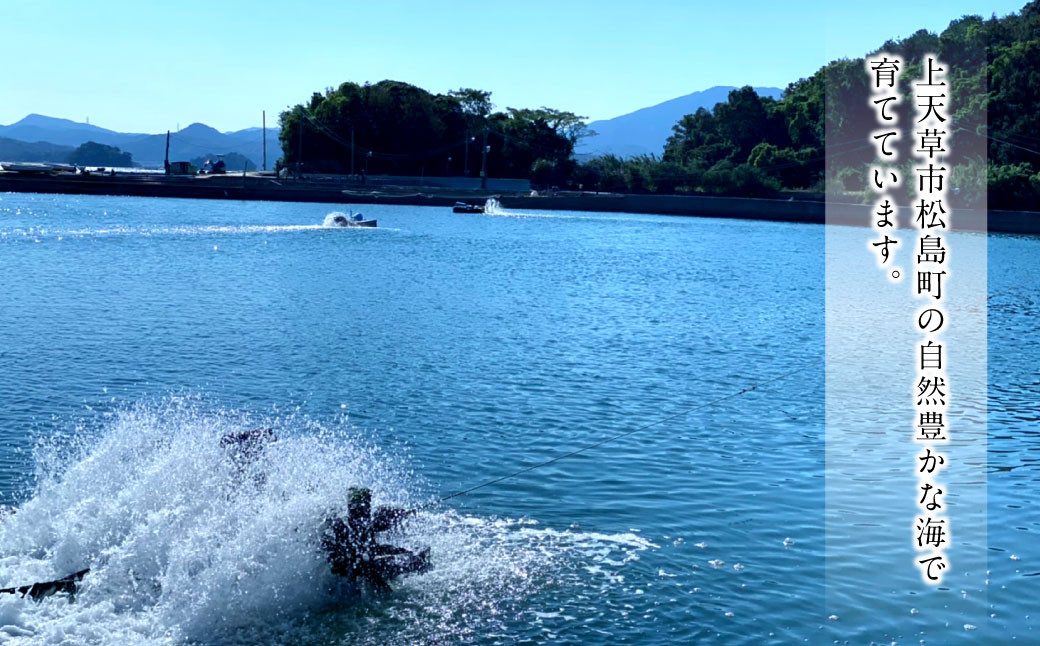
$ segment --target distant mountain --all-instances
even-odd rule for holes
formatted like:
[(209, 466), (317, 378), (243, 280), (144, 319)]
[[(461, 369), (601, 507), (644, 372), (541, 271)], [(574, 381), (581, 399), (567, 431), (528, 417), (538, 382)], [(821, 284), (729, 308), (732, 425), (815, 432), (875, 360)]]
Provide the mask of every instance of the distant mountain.
[[(170, 161), (190, 160), (212, 153), (236, 153), (250, 160), (258, 169), (261, 165), (263, 154), (263, 132), (261, 128), (250, 128), (245, 130), (222, 133), (202, 123), (194, 123), (171, 135), (170, 144)], [(131, 153), (136, 161), (145, 166), (162, 167), (167, 135), (163, 134), (143, 135), (125, 143), (121, 148)], [(273, 168), (275, 162), (281, 155), (277, 129), (268, 129), (268, 168)]]
[(126, 140), (140, 135), (121, 133), (88, 124), (36, 114), (31, 114), (16, 123), (0, 127), (0, 136), (27, 142), (42, 142), (75, 147), (89, 141), (110, 145), (117, 145)]
[(43, 162), (66, 163), (74, 148), (70, 146), (63, 146), (45, 142), (27, 142), (4, 137), (0, 137), (0, 161)]
[[(136, 164), (146, 167), (162, 168), (165, 152), (166, 134), (123, 133), (69, 120), (32, 114), (17, 122), (0, 128), (0, 137), (23, 142), (42, 142), (64, 146), (75, 147), (90, 141), (118, 147), (125, 152), (130, 152)], [(263, 128), (252, 128), (224, 133), (202, 123), (194, 123), (170, 135), (170, 161), (189, 160), (211, 152), (241, 154), (260, 168), (263, 155)], [(268, 131), (268, 168), (273, 168), (274, 162), (281, 156), (277, 127)], [(12, 161), (31, 161), (27, 159), (15, 159), (1, 153), (0, 158)]]
[[(733, 86), (717, 86), (610, 119), (591, 122), (588, 127), (598, 134), (581, 141), (575, 152), (580, 158), (609, 153), (625, 156), (654, 153), (660, 155), (674, 125), (685, 115), (695, 112), (700, 107), (710, 108), (726, 99)], [(38, 142), (73, 148), (89, 141), (119, 147), (122, 151), (131, 153), (135, 162), (143, 167), (162, 168), (166, 142), (166, 134), (123, 133), (88, 124), (31, 113), (18, 122), (0, 127), (0, 138), (32, 143)], [(263, 130), (256, 127), (224, 133), (202, 123), (195, 123), (171, 134), (170, 161), (191, 160), (210, 153), (238, 153), (260, 168), (263, 157)], [(281, 154), (278, 138), (278, 130), (276, 125), (268, 131), (268, 168), (272, 168)], [(760, 95), (778, 98), (782, 91), (778, 88), (754, 88)], [(40, 159), (13, 159), (10, 154), (0, 154), (0, 158), (12, 161), (36, 161)], [(38, 157), (43, 153), (35, 149), (24, 153)], [(7, 150), (17, 150), (9, 145)]]
[[(717, 86), (709, 89), (693, 93), (607, 120), (594, 121), (588, 124), (590, 129), (598, 134), (582, 140), (576, 148), (576, 155), (583, 157), (601, 155), (609, 153), (625, 157), (652, 153), (660, 156), (674, 125), (684, 116), (695, 112), (700, 107), (711, 109), (716, 104), (726, 100), (730, 91), (738, 88), (731, 86)], [(780, 88), (756, 87), (755, 91), (761, 96), (779, 98), (782, 92)]]

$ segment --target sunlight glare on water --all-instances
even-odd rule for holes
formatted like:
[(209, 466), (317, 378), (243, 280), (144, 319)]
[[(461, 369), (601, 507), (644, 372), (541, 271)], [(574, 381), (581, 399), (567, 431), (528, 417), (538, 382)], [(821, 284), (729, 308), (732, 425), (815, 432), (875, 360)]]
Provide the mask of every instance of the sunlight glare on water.
[[(906, 589), (876, 590), (896, 611), (882, 623), (861, 623), (826, 611), (824, 566), (823, 229), (807, 225), (625, 214), (509, 212), (470, 216), (442, 208), (365, 205), (379, 229), (325, 228), (324, 217), (344, 206), (99, 197), (3, 195), (0, 200), (0, 274), (6, 278), (0, 314), (0, 458), (0, 587), (92, 569), (75, 603), (0, 598), (0, 635), (9, 642), (180, 643), (506, 644), (515, 642), (589, 644), (916, 642), (959, 643), (969, 634), (1033, 639), (1039, 578), (1034, 462), (1036, 286), (1024, 279), (1040, 261), (1036, 238), (990, 238), (990, 401), (988, 622), (966, 631), (954, 610), (931, 612)], [(400, 545), (431, 548), (432, 570), (400, 579), (387, 597), (344, 595), (314, 544), (322, 515), (358, 483), (373, 487), (377, 504), (419, 505), (802, 367), (790, 377), (580, 455), (431, 507), (404, 526)], [(236, 485), (218, 442), (221, 433), (270, 424), (280, 437), (264, 456), (264, 486)], [(892, 540), (864, 531), (859, 540)]]

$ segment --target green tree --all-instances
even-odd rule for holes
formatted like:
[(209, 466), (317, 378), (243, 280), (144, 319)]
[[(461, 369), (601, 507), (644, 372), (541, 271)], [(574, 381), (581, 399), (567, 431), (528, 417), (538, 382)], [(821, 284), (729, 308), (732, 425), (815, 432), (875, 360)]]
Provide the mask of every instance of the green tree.
[(387, 80), (374, 84), (345, 83), (336, 88), (313, 94), (306, 105), (300, 104), (282, 112), (280, 137), (284, 163), (291, 167), (301, 160), (305, 171), (362, 172), (407, 175), (432, 174), (461, 174), (468, 158), (470, 175), (475, 177), (485, 157), (483, 146), (491, 147), (486, 156), (487, 172), (492, 177), (530, 177), (536, 160), (546, 160), (538, 169), (544, 175), (549, 167), (553, 178), (568, 179), (573, 171), (573, 146), (583, 134), (584, 120), (573, 113), (551, 109), (511, 109), (494, 113), (490, 93), (466, 87), (437, 95), (407, 83)]
[(93, 141), (89, 141), (76, 148), (69, 156), (69, 163), (82, 166), (127, 167), (134, 167), (131, 154), (122, 151), (117, 147), (101, 144)]

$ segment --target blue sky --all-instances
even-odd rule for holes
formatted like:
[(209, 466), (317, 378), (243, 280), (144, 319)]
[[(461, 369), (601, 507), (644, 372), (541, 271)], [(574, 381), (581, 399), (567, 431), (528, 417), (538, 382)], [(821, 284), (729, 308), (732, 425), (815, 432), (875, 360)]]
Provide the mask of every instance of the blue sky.
[(276, 123), (278, 112), (317, 91), (347, 81), (403, 80), (437, 92), (465, 86), (491, 90), (497, 107), (558, 107), (595, 119), (608, 118), (714, 85), (784, 86), (838, 56), (859, 56), (889, 38), (908, 35), (920, 27), (938, 31), (963, 14), (1002, 15), (1019, 10), (1026, 0), (948, 1), (883, 3), (852, 2), (826, 8), (817, 0), (707, 2), (666, 0), (576, 2), (535, 0), (507, 3), (480, 2), (346, 1), (281, 2), (218, 0), (209, 2), (0, 0), (0, 41), (5, 60), (0, 75), (0, 124), (8, 124), (34, 111), (125, 131), (160, 132), (200, 120), (224, 131), (260, 125), (260, 110), (267, 109), (269, 126)]

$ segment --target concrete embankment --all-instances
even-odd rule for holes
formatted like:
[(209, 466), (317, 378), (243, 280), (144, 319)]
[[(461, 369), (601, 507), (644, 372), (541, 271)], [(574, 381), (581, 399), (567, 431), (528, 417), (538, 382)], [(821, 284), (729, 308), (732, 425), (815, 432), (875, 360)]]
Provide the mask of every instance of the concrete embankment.
[[(791, 198), (781, 199), (703, 196), (651, 195), (596, 195), (586, 194), (542, 197), (504, 196), (499, 199), (504, 208), (525, 210), (565, 210), (603, 212), (620, 212), (749, 219), (801, 223), (870, 226), (873, 206)], [(987, 212), (973, 209), (953, 209), (949, 218), (951, 227), (955, 229), (1009, 233), (1040, 234), (1040, 212), (991, 210)], [(909, 207), (900, 207), (898, 215), (899, 226), (905, 228), (914, 227), (915, 212)]]
[(499, 201), (504, 208), (513, 209), (646, 213), (673, 215), (687, 215), (769, 220), (808, 223), (822, 223), (824, 219), (823, 203), (784, 199), (733, 198), (706, 196), (646, 195), (601, 194), (572, 195), (538, 197), (518, 196), (502, 196)]
[[(114, 195), (180, 198), (279, 201), (352, 204), (384, 204), (430, 206), (450, 206), (458, 201), (481, 204), (487, 197), (496, 196), (505, 209), (553, 211), (621, 212), (763, 220), (802, 223), (868, 226), (871, 218), (870, 206), (794, 198), (767, 199), (732, 197), (660, 195), (585, 194), (569, 193), (534, 197), (526, 194), (500, 195), (477, 191), (453, 191), (428, 187), (373, 187), (331, 181), (279, 180), (272, 177), (231, 175), (200, 177), (169, 177), (161, 175), (88, 176), (76, 175), (47, 176), (0, 173), (0, 192), (19, 192)], [(1040, 234), (1040, 213), (1013, 211), (973, 211), (958, 209), (953, 212), (952, 226), (959, 229), (980, 230), (988, 226), (990, 232)], [(902, 226), (911, 226), (913, 215), (908, 208), (902, 208), (899, 217)]]

